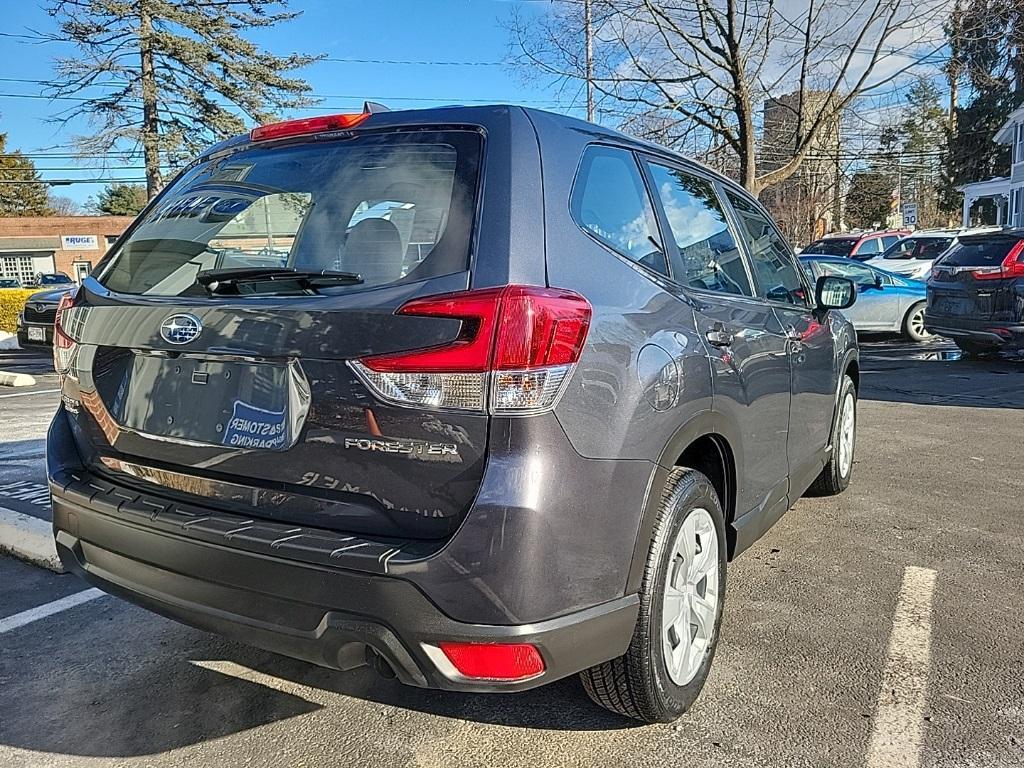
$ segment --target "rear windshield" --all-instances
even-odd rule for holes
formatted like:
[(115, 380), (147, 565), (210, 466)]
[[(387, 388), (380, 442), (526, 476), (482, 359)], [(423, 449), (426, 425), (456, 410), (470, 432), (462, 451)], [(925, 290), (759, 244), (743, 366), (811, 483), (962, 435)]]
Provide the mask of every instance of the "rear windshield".
[(803, 253), (839, 256), (848, 256), (852, 251), (858, 241), (856, 238), (829, 238), (815, 241), (802, 251)]
[(52, 285), (58, 285), (71, 284), (72, 282), (71, 278), (65, 275), (59, 274), (49, 274), (40, 276), (39, 284), (43, 286)]
[(955, 266), (998, 266), (1002, 264), (1011, 250), (1019, 241), (1014, 237), (1004, 237), (994, 238), (966, 238), (962, 240), (943, 257), (941, 264)]
[(199, 273), (210, 270), (275, 268), (355, 273), (362, 279), (358, 284), (329, 289), (351, 291), (466, 270), (468, 263), (481, 144), (480, 135), (469, 131), (420, 131), (369, 135), (331, 141), (309, 141), (281, 146), (254, 146), (196, 165), (177, 180), (101, 267), (99, 281), (110, 290), (123, 293), (170, 296), (204, 292), (195, 279)]
[(882, 255), (882, 259), (901, 260), (932, 260), (936, 258), (948, 248), (953, 241), (953, 237), (930, 237), (924, 238), (908, 237), (901, 240), (886, 250)]

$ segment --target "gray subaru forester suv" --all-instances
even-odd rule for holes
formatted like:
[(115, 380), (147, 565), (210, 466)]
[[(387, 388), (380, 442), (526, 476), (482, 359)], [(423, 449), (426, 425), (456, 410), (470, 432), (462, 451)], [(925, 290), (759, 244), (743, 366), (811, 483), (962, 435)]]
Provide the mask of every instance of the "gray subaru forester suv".
[(806, 490), (833, 494), (846, 488), (852, 471), (859, 372), (855, 334), (839, 312), (856, 297), (850, 281), (824, 276), (812, 287), (770, 218), (755, 200), (731, 181), (662, 148), (577, 120), (512, 105), (336, 115), (267, 125), (215, 146), (185, 169), (145, 210), (74, 296), (62, 301), (55, 328), (54, 359), (62, 380), (62, 404), (50, 428), (47, 455), (57, 550), (66, 567), (93, 584), (166, 616), (286, 655), (342, 670), (368, 663), (410, 685), (461, 691), (519, 691), (579, 672), (591, 698), (615, 712), (645, 721), (671, 721), (692, 705), (706, 679), (718, 639), (729, 561), (759, 538)]

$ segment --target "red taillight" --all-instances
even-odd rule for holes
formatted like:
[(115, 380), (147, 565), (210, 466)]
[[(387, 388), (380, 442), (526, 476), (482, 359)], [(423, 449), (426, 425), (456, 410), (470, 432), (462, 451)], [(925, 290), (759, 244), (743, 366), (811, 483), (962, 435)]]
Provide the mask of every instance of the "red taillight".
[(349, 363), (365, 384), (380, 398), (398, 405), (471, 410), (489, 409), (492, 414), (521, 415), (540, 413), (553, 407), (581, 353), (589, 327), (592, 310), (588, 300), (572, 291), (534, 286), (512, 285), (504, 287), (466, 291), (412, 300), (398, 309), (397, 315), (461, 319), (462, 328), (456, 340), (442, 346), (363, 358)]
[(254, 128), (250, 133), (250, 140), (254, 142), (332, 131), (346, 130), (356, 127), (370, 117), (371, 112), (365, 111), (361, 113), (328, 115), (297, 119), (268, 124)]
[(462, 332), (456, 340), (443, 347), (363, 358), (361, 362), (376, 372), (485, 372), (489, 370), (529, 369), (577, 362), (589, 327), (591, 307), (584, 297), (570, 291), (531, 286), (511, 285), (503, 288), (475, 290), (413, 300), (400, 307), (396, 313), (402, 315), (451, 318), (463, 320)]
[(445, 642), (440, 644), (440, 649), (462, 677), (483, 680), (516, 681), (534, 677), (544, 672), (545, 665), (539, 652), (535, 646), (528, 644), (490, 644)]
[(75, 341), (65, 330), (64, 312), (74, 305), (75, 294), (72, 292), (60, 297), (55, 316), (53, 338), (53, 359), (56, 372), (63, 375), (68, 372), (76, 345)]
[(589, 328), (592, 309), (587, 300), (574, 292), (525, 286), (508, 286), (503, 292), (492, 366), (494, 370), (519, 370), (577, 363)]
[(995, 267), (973, 270), (971, 274), (977, 280), (998, 279), (1004, 279), (1024, 277), (1024, 239), (1016, 243), (1009, 251), (999, 267)]

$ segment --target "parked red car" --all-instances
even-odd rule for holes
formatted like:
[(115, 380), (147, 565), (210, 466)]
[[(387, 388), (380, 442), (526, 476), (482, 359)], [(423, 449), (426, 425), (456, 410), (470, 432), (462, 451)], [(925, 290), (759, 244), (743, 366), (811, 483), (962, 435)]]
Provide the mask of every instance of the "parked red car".
[(902, 238), (911, 234), (909, 229), (839, 233), (830, 234), (813, 242), (803, 250), (801, 254), (816, 255), (842, 256), (862, 261), (875, 257)]

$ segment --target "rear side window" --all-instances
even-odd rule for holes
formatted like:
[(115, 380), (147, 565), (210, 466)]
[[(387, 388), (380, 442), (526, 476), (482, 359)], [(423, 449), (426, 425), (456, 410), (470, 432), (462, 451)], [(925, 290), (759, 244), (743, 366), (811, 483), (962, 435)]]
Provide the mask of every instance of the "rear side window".
[(729, 200), (736, 212), (747, 237), (754, 275), (759, 287), (759, 295), (767, 300), (803, 306), (807, 303), (806, 294), (799, 270), (788, 246), (769, 220), (754, 204), (729, 191)]
[(468, 265), (482, 139), (469, 131), (425, 131), (413, 133), (370, 134), (336, 142), (308, 141), (280, 146), (250, 145), (240, 151), (199, 164), (180, 177), (126, 239), (122, 240), (98, 278), (106, 287), (117, 292), (169, 296), (197, 290), (196, 275), (207, 270), (266, 267), (353, 272), (363, 278), (360, 284), (336, 289), (352, 291), (465, 270)]
[(890, 235), (881, 237), (883, 249), (886, 249), (890, 247), (894, 244), (899, 241), (900, 237), (899, 235)]
[(861, 242), (859, 247), (857, 249), (857, 254), (875, 254), (880, 253), (882, 249), (880, 245), (881, 242), (879, 238), (867, 238)]
[(819, 273), (824, 276), (836, 276), (848, 278), (858, 285), (874, 285), (876, 281), (875, 272), (855, 261), (844, 262), (834, 261), (821, 261), (817, 263)]
[(681, 260), (681, 274), (676, 275), (677, 282), (694, 288), (749, 296), (753, 293), (740, 250), (728, 226), (725, 215), (714, 188), (710, 182), (677, 169), (649, 163), (655, 186)]
[(1013, 248), (1020, 242), (1017, 238), (1010, 237), (964, 238), (943, 257), (941, 264), (951, 266), (968, 266), (972, 267), (999, 266), (1003, 263)]
[(664, 275), (668, 275), (666, 257), (659, 245), (658, 231), (651, 203), (634, 157), (629, 151), (603, 146), (591, 146), (585, 151), (569, 204), (576, 223), (603, 243), (627, 258)]

